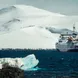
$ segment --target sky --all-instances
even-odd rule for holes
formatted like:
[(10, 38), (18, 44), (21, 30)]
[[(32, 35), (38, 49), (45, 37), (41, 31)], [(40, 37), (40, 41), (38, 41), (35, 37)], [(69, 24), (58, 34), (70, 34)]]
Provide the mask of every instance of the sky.
[(0, 8), (5, 7), (10, 5), (21, 4), (34, 6), (38, 8), (39, 8), (53, 12), (54, 12), (66, 15), (78, 15), (78, 9), (77, 11), (78, 7), (78, 0), (0, 0)]

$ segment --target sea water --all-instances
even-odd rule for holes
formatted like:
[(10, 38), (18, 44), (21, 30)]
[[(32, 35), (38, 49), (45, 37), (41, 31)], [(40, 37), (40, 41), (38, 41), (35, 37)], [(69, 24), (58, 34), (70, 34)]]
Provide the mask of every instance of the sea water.
[(71, 77), (75, 78), (75, 77), (77, 78), (78, 76), (78, 52), (59, 52), (55, 50), (16, 50), (18, 51), (14, 50), (9, 50), (11, 51), (7, 50), (3, 50), (5, 51), (0, 50), (0, 58), (5, 58), (5, 57), (9, 58), (7, 57), (13, 58), (20, 57), (24, 57), (30, 54), (34, 54), (39, 61), (39, 64), (34, 68), (30, 68), (32, 69), (25, 70), (25, 77), (28, 78), (58, 78), (63, 77), (61, 78), (65, 77), (69, 77), (71, 78)]

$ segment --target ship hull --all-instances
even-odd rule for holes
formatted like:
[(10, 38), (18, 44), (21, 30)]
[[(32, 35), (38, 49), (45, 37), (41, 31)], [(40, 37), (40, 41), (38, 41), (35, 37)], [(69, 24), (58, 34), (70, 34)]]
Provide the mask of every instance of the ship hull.
[(69, 45), (66, 43), (58, 43), (56, 44), (56, 48), (58, 51), (65, 52), (78, 52), (78, 45)]
[(67, 51), (69, 52), (78, 52), (78, 49), (71, 49), (69, 50)]

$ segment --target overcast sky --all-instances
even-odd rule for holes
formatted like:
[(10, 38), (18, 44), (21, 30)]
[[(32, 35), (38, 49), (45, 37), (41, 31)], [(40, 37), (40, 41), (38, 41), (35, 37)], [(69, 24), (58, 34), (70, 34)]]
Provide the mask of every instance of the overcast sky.
[(9, 5), (20, 4), (30, 5), (43, 9), (53, 12), (55, 12), (67, 15), (78, 15), (78, 0), (0, 0), (0, 8), (5, 7)]

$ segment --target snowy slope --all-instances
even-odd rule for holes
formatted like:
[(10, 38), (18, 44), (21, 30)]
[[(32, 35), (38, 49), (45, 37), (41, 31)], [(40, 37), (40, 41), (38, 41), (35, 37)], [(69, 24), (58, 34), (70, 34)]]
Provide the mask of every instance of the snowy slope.
[[(67, 30), (64, 30), (65, 28), (67, 28), (72, 29), (72, 26), (75, 21), (77, 26), (78, 21), (77, 17), (73, 16), (67, 16), (56, 13), (52, 13), (41, 9), (36, 8), (32, 6), (20, 5), (15, 5), (13, 6), (9, 6), (11, 7), (4, 8), (0, 10), (0, 48), (30, 48), (35, 49), (42, 48), (46, 49), (47, 48), (54, 48), (55, 46), (55, 42), (57, 42), (59, 35), (60, 34), (54, 34), (56, 33), (60, 33), (64, 31), (64, 32), (67, 31)], [(72, 32), (71, 31), (71, 30), (68, 30), (68, 31)], [(61, 27), (61, 30), (60, 29)], [(64, 29), (63, 29), (62, 28), (64, 28)]]
[(64, 15), (53, 13), (43, 10), (35, 8), (36, 7), (21, 5), (14, 5), (16, 6), (11, 6), (7, 8), (1, 9), (0, 12), (0, 26), (1, 24), (0, 29), (2, 31), (10, 31), (11, 30), (12, 31), (14, 29), (20, 28), (32, 25), (47, 25), (51, 23), (53, 23), (51, 24), (58, 22), (62, 17), (63, 19)]
[(56, 34), (54, 34), (44, 29), (41, 29), (41, 30), (37, 28), (33, 27), (34, 28), (29, 27), (31, 28), (25, 28), (21, 30), (12, 32), (10, 33), (5, 34), (1, 35), (0, 36), (0, 40), (1, 44), (0, 42), (0, 48), (9, 48), (7, 47), (12, 48), (30, 48), (35, 49), (42, 48), (46, 49), (47, 48), (53, 48), (55, 43), (57, 40), (56, 36), (58, 35)]

